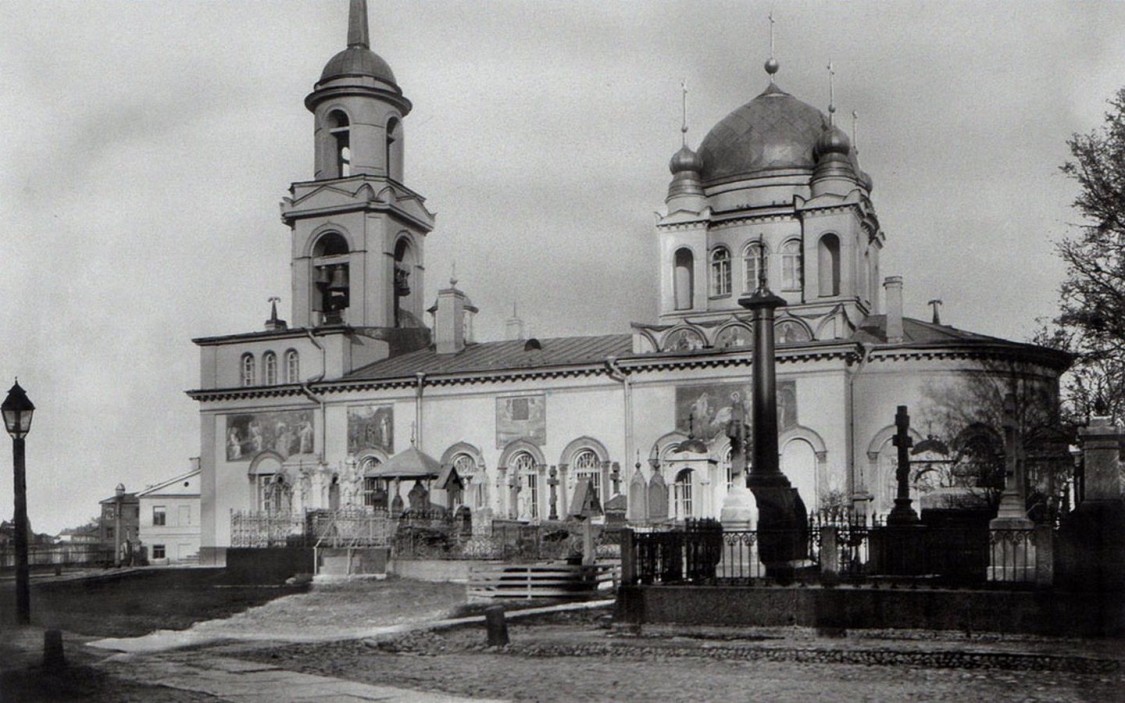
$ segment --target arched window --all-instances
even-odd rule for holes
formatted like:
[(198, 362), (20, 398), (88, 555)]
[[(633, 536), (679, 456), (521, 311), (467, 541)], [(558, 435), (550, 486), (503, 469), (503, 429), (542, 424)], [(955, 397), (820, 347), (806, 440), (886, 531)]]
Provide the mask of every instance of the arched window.
[(677, 474), (673, 485), (675, 518), (681, 520), (693, 517), (692, 476), (694, 472), (690, 469), (683, 469)]
[(299, 353), (295, 350), (291, 349), (286, 352), (285, 362), (286, 364), (286, 382), (291, 384), (300, 383), (300, 368)]
[(255, 376), (256, 372), (254, 355), (250, 353), (244, 353), (241, 358), (241, 386), (246, 387), (255, 385)]
[(376, 456), (367, 456), (362, 459), (359, 466), (360, 473), (363, 477), (363, 505), (373, 509), (388, 509), (389, 505), (386, 480), (369, 475), (382, 463)]
[(394, 285), (396, 326), (401, 327), (412, 326), (413, 313), (411, 309), (413, 298), (410, 276), (414, 272), (415, 258), (410, 240), (405, 236), (399, 238), (395, 246), (394, 262)]
[(818, 246), (818, 265), (819, 295), (823, 297), (840, 295), (840, 245), (839, 238), (834, 234), (826, 234), (820, 238)]
[(789, 291), (799, 291), (802, 285), (801, 244), (799, 240), (792, 239), (784, 243), (781, 250), (782, 274), (782, 290)]
[(275, 353), (271, 351), (267, 351), (263, 356), (263, 367), (264, 377), (263, 381), (264, 385), (277, 385), (277, 358)]
[(797, 490), (810, 514), (818, 509), (817, 482), (816, 478), (817, 462), (816, 452), (811, 444), (803, 439), (793, 439), (787, 443), (782, 450), (781, 457), (781, 467), (784, 474), (789, 478), (792, 485)]
[(521, 451), (514, 456), (510, 463), (510, 467), (517, 477), (521, 490), (519, 498), (518, 515), (521, 519), (537, 519), (539, 515), (538, 476), (534, 457), (529, 452)]
[(327, 232), (318, 238), (312, 250), (316, 294), (314, 298), (318, 310), (323, 314), (323, 323), (339, 323), (343, 321), (343, 311), (349, 307), (350, 294), (349, 271), (349, 245), (344, 236), (336, 232)]
[(451, 463), (464, 484), (465, 488), (465, 504), (474, 511), (486, 507), (485, 484), (483, 473), (473, 456), (462, 451), (454, 456)]
[(711, 296), (728, 296), (731, 292), (731, 263), (729, 250), (724, 247), (716, 247), (711, 254)]
[(762, 268), (764, 247), (763, 243), (755, 242), (748, 245), (744, 251), (743, 257), (744, 271), (744, 292), (750, 293), (757, 290)]
[(694, 270), (694, 258), (690, 249), (682, 248), (676, 251), (674, 255), (673, 283), (674, 305), (675, 310), (689, 310), (693, 308)]
[(392, 117), (388, 122), (386, 128), (385, 160), (388, 177), (397, 180), (402, 180), (402, 134), (401, 123), (397, 117)]
[(347, 115), (343, 111), (335, 110), (328, 114), (328, 129), (333, 138), (334, 153), (336, 157), (335, 162), (336, 177), (349, 177), (351, 172), (350, 125)]
[(602, 498), (601, 463), (596, 453), (590, 449), (582, 449), (573, 456), (572, 465), (576, 479), (588, 479), (591, 489), (601, 502)]

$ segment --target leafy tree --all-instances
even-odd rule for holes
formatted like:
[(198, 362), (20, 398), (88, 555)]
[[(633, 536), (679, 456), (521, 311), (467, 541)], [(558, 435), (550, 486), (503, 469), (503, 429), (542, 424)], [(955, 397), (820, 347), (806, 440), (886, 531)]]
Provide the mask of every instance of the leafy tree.
[(1068, 413), (1073, 421), (1084, 422), (1093, 414), (1107, 414), (1118, 420), (1125, 419), (1125, 91), (1123, 87), (1110, 101), (1104, 125), (1088, 134), (1075, 134), (1067, 142), (1072, 157), (1060, 169), (1079, 185), (1079, 193), (1072, 204), (1084, 221), (1075, 227), (1072, 234), (1058, 243), (1058, 251), (1067, 266), (1067, 276), (1060, 290), (1060, 314), (1054, 319), (1055, 329), (1041, 331), (1036, 342), (1073, 352), (1076, 356), (1064, 394)]

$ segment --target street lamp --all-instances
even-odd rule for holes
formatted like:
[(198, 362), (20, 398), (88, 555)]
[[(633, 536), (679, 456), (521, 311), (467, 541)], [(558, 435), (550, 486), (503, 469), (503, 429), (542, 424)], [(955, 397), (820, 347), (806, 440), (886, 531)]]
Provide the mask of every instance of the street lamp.
[(17, 624), (25, 625), (30, 624), (30, 606), (28, 544), (28, 523), (26, 493), (25, 448), (24, 439), (30, 429), (34, 406), (16, 380), (0, 408), (7, 431), (13, 439), (14, 492), (15, 511), (14, 520), (16, 559), (16, 582)]

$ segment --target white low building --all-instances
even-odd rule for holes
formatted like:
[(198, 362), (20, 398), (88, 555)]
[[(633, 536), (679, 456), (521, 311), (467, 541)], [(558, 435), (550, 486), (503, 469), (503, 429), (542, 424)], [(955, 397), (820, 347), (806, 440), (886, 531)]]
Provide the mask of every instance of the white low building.
[(198, 459), (192, 459), (193, 468), (188, 472), (149, 487), (138, 493), (140, 512), (139, 539), (147, 550), (150, 564), (172, 564), (198, 561), (201, 542), (201, 501), (200, 480), (201, 472)]

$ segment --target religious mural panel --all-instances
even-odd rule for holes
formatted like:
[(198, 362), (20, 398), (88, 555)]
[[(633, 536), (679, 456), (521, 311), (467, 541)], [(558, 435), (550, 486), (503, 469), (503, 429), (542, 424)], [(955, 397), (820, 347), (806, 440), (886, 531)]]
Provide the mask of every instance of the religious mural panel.
[(545, 394), (535, 395), (511, 397), (501, 397), (496, 399), (496, 416), (497, 448), (502, 448), (512, 441), (518, 439), (525, 439), (540, 447), (546, 443), (545, 407)]
[(372, 406), (352, 406), (348, 408), (348, 453), (354, 455), (366, 449), (379, 449), (389, 455), (393, 454), (393, 405)]
[[(680, 386), (676, 388), (676, 430), (707, 441), (726, 433), (736, 403), (742, 404), (747, 424), (751, 423), (752, 411), (752, 384), (727, 384)], [(778, 428), (782, 432), (798, 424), (797, 413), (796, 380), (779, 380), (777, 384)]]
[(249, 461), (262, 451), (271, 450), (286, 458), (294, 454), (306, 454), (314, 452), (313, 414), (311, 410), (294, 410), (290, 411), (263, 412), (226, 416), (226, 461)]

